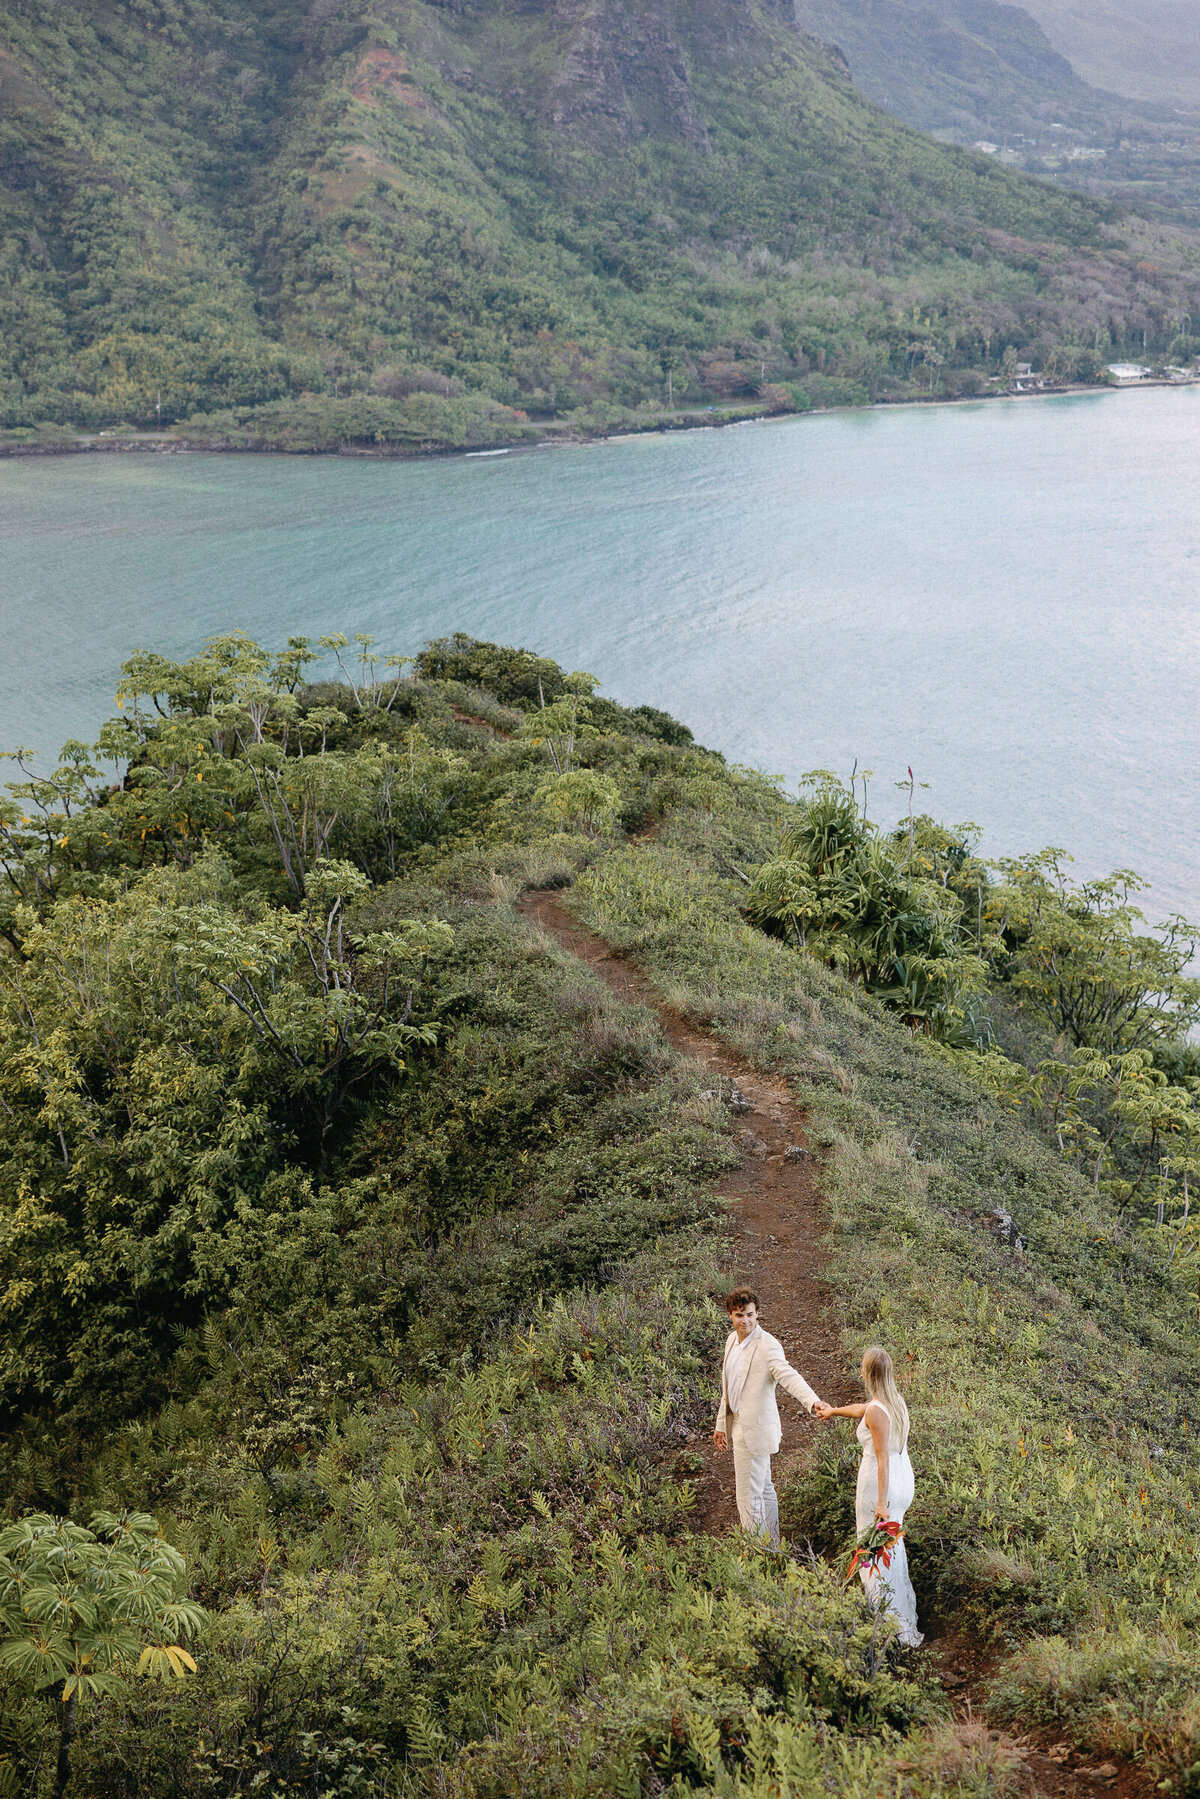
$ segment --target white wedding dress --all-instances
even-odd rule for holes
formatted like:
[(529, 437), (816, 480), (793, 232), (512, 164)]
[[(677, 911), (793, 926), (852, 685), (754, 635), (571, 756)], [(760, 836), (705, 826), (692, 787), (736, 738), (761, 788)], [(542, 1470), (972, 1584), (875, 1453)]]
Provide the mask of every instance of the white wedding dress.
[[(891, 1550), (890, 1566), (859, 1570), (871, 1607), (887, 1609), (898, 1621), (901, 1643), (911, 1647), (919, 1646), (924, 1638), (917, 1625), (916, 1600), (909, 1573), (905, 1544), (902, 1535)], [(864, 1418), (858, 1422), (856, 1436), (863, 1449), (856, 1487), (856, 1523), (859, 1533), (873, 1525), (878, 1494), (878, 1464), (871, 1432)], [(889, 1519), (902, 1523), (915, 1492), (915, 1478), (906, 1443), (890, 1449), (887, 1502)], [(893, 1432), (889, 1423), (889, 1443)]]

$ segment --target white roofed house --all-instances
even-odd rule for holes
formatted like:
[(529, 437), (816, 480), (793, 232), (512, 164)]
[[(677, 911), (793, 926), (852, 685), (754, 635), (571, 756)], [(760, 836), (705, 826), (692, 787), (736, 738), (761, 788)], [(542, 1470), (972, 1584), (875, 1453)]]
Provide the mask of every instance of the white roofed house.
[(1118, 385), (1129, 385), (1149, 378), (1152, 372), (1147, 366), (1130, 363), (1115, 363), (1107, 365), (1107, 372)]

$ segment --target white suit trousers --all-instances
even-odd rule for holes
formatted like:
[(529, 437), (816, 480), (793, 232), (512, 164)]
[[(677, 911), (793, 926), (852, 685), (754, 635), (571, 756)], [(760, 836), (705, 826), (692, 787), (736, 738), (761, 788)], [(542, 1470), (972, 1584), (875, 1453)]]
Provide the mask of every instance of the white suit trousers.
[(734, 1418), (731, 1422), (730, 1440), (734, 1459), (736, 1496), (740, 1521), (743, 1529), (763, 1536), (772, 1547), (778, 1548), (780, 1543), (778, 1504), (771, 1473), (771, 1456), (767, 1453), (754, 1454), (746, 1444), (739, 1422)]

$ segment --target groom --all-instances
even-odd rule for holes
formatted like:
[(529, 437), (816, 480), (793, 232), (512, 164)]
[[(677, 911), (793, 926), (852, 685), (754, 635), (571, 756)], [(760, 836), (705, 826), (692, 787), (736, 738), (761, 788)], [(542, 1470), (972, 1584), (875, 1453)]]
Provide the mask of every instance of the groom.
[(713, 1438), (719, 1451), (732, 1442), (738, 1511), (742, 1527), (764, 1537), (774, 1548), (779, 1546), (778, 1503), (771, 1476), (771, 1457), (780, 1447), (781, 1427), (775, 1392), (778, 1383), (810, 1411), (823, 1403), (799, 1373), (789, 1365), (780, 1342), (758, 1324), (758, 1295), (745, 1286), (730, 1291), (725, 1302), (733, 1327), (727, 1339), (723, 1361), (721, 1398)]

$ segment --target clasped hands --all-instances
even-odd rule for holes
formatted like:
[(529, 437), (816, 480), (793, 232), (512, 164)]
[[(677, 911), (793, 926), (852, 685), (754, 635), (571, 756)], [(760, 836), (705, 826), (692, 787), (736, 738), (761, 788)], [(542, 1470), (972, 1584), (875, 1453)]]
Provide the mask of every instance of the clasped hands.
[[(834, 1414), (834, 1409), (828, 1403), (818, 1399), (812, 1407), (812, 1415), (822, 1421), (828, 1420)], [(720, 1429), (713, 1432), (713, 1441), (716, 1448), (720, 1451), (726, 1450), (728, 1446), (726, 1433)]]

